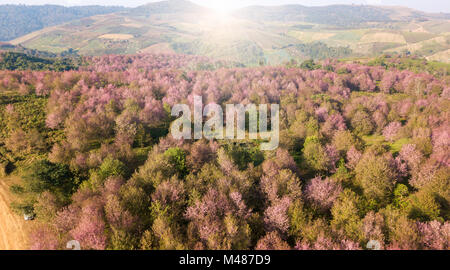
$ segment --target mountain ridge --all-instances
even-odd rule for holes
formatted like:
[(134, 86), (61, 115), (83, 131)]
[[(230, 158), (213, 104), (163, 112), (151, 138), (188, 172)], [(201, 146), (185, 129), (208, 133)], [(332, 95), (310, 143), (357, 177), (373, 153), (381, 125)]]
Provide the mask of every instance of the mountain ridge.
[(82, 18), (90, 17), (94, 15), (111, 13), (127, 9), (122, 7), (109, 7), (90, 5), (92, 6), (70, 7), (66, 7), (58, 5), (0, 5), (0, 41), (8, 41), (41, 29)]
[(294, 59), (301, 60), (313, 58), (360, 56), (371, 56), (386, 52), (409, 52), (423, 57), (446, 58), (445, 50), (450, 49), (450, 21), (447, 14), (431, 14), (409, 9), (378, 7), (373, 6), (339, 5), (320, 7), (310, 7), (299, 5), (290, 5), (270, 7), (264, 6), (255, 6), (236, 10), (225, 16), (216, 14), (212, 10), (184, 0), (173, 0), (150, 3), (142, 6), (113, 13), (93, 16), (46, 28), (11, 41), (14, 44), (18, 44), (35, 49), (57, 53), (72, 49), (86, 55), (119, 54), (131, 54), (143, 52), (155, 52), (192, 54), (249, 64), (269, 63), (278, 64)]

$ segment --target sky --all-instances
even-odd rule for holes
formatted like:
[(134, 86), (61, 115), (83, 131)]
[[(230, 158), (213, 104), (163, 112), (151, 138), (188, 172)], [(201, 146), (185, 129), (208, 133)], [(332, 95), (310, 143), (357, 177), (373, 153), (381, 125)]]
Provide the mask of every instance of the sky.
[[(310, 1), (304, 0), (191, 0), (191, 1), (201, 5), (213, 8), (228, 10), (251, 5), (271, 5), (294, 4), (300, 4), (308, 6), (315, 6), (335, 4), (359, 4), (382, 5), (386, 5), (405, 6), (416, 9), (429, 12), (443, 12), (450, 13), (450, 0), (308, 0)], [(54, 4), (70, 6), (79, 5), (113, 5), (134, 7), (151, 2), (156, 2), (160, 0), (0, 0), (0, 4), (24, 4), (31, 5)]]

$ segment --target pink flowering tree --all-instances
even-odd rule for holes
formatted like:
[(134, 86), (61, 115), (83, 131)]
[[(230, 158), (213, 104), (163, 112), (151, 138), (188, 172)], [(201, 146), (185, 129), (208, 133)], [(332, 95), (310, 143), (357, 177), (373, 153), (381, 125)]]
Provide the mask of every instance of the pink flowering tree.
[(312, 203), (315, 207), (321, 211), (326, 211), (330, 209), (342, 191), (342, 187), (337, 183), (333, 182), (331, 179), (327, 178), (323, 179), (320, 177), (316, 177), (311, 179), (307, 185), (305, 191), (305, 198)]

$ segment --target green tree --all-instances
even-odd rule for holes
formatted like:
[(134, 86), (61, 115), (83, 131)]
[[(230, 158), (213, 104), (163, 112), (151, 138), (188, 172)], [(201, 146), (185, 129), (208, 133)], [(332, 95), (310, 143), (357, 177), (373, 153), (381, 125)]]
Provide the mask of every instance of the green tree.
[(310, 59), (308, 60), (307, 60), (301, 63), (300, 68), (304, 69), (311, 70), (319, 69), (321, 66), (315, 63), (314, 60)]
[(307, 137), (304, 144), (303, 153), (304, 158), (307, 163), (313, 170), (318, 171), (323, 171), (327, 169), (327, 167), (328, 161), (327, 156), (323, 148), (320, 143), (319, 139), (315, 136), (309, 136), (311, 137)]
[(376, 156), (371, 152), (367, 152), (356, 166), (355, 170), (357, 183), (362, 187), (364, 195), (369, 199), (373, 199), (383, 203), (388, 203), (391, 194), (394, 188), (396, 177), (391, 165), (383, 156)]
[(127, 174), (127, 168), (125, 164), (118, 160), (111, 158), (106, 158), (103, 162), (99, 169), (98, 174), (102, 180), (105, 180), (110, 177), (113, 176), (125, 177)]
[(374, 124), (369, 114), (362, 110), (358, 110), (353, 116), (351, 120), (351, 125), (353, 128), (355, 133), (362, 136), (371, 134), (374, 128)]
[(40, 160), (32, 163), (25, 171), (23, 178), (25, 182), (25, 186), (28, 191), (36, 193), (41, 193), (47, 190), (53, 192), (62, 192), (63, 194), (68, 195), (74, 191), (77, 185), (74, 180), (74, 176), (67, 165), (63, 164), (54, 164), (47, 160)]
[(359, 205), (361, 204), (361, 200), (359, 196), (355, 193), (349, 189), (345, 189), (340, 195), (338, 199), (334, 204), (331, 210), (332, 216), (331, 224), (334, 229), (338, 231), (343, 230), (347, 236), (353, 240), (357, 241), (363, 239), (363, 234), (361, 229), (362, 221), (360, 216)]
[(176, 147), (174, 148), (169, 148), (164, 154), (164, 155), (175, 168), (178, 173), (180, 177), (184, 178), (184, 176), (186, 176), (188, 172), (186, 164), (186, 155), (185, 151), (180, 148)]

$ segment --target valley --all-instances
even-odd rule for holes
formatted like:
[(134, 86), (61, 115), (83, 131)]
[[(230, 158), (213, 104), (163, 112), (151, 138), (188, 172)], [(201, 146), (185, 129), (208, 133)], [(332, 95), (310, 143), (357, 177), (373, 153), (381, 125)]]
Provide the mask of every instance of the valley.
[(409, 53), (435, 61), (450, 62), (448, 51), (450, 47), (450, 14), (429, 14), (407, 9), (386, 8), (366, 6), (336, 6), (311, 8), (299, 6), (263, 7), (249, 7), (226, 14), (219, 15), (212, 11), (187, 1), (179, 0), (171, 0), (149, 4), (133, 9), (88, 17), (43, 29), (20, 37), (9, 42), (15, 45), (20, 44), (28, 48), (57, 53), (72, 49), (83, 55), (124, 54), (167, 52), (205, 56), (216, 59), (241, 62), (246, 65), (257, 65), (261, 63), (275, 65), (294, 59), (298, 60), (352, 57), (373, 56), (383, 53)]

